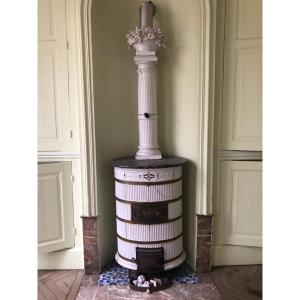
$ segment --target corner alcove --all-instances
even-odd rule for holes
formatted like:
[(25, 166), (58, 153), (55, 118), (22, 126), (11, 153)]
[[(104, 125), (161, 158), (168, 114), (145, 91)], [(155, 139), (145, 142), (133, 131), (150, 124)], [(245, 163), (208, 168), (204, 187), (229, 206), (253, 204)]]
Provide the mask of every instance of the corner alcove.
[[(116, 249), (116, 238), (114, 188), (113, 169), (110, 163), (111, 159), (124, 156), (135, 155), (138, 144), (137, 100), (137, 80), (136, 67), (133, 61), (133, 52), (129, 52), (124, 35), (138, 24), (138, 16), (137, 12), (140, 2), (136, 0), (93, 0), (91, 14), (94, 104), (97, 167), (100, 261), (101, 266), (113, 259)], [(202, 49), (201, 30), (202, 6), (199, 0), (184, 1), (180, 0), (156, 0), (157, 12), (154, 24), (160, 27), (166, 37), (166, 48), (158, 51), (158, 120), (159, 144), (163, 154), (181, 156), (189, 159), (188, 164), (184, 167), (183, 200), (184, 247), (187, 255), (187, 260), (194, 268), (196, 263), (196, 205), (199, 186), (198, 180), (199, 158), (199, 142), (202, 107), (200, 103), (202, 83), (203, 79), (200, 74)]]

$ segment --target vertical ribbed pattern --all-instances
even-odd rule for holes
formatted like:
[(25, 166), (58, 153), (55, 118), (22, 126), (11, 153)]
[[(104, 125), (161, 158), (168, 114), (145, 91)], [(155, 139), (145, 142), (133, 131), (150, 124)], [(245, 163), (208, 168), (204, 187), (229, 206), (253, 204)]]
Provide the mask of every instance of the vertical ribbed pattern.
[(126, 238), (130, 240), (141, 241), (150, 241), (149, 236), (149, 225), (131, 224), (127, 223), (126, 226), (127, 230), (127, 234)]
[(168, 218), (171, 219), (175, 218), (181, 215), (182, 213), (182, 201), (181, 199), (175, 202), (172, 202), (168, 204)]
[(136, 244), (132, 244), (124, 241), (118, 238), (117, 237), (118, 251), (119, 253), (126, 258), (130, 259), (135, 258), (136, 258), (136, 249), (137, 245)]
[(139, 117), (139, 137), (140, 141), (139, 144), (139, 148), (143, 148), (148, 149), (158, 148), (157, 137), (157, 119), (150, 118), (148, 119)]
[(120, 199), (133, 201), (140, 202), (152, 202), (169, 200), (177, 198), (182, 195), (182, 185), (181, 180), (174, 183), (167, 184), (163, 185), (152, 185), (148, 186), (142, 185), (134, 185), (115, 182), (115, 189), (116, 197)]
[(117, 219), (117, 231), (118, 235), (119, 235), (126, 238), (126, 223), (122, 222)]
[(157, 224), (151, 225), (150, 230), (150, 240), (153, 241), (168, 239), (174, 238), (175, 237), (182, 233), (182, 220), (180, 217), (180, 219), (170, 223), (162, 224)]
[(116, 215), (121, 218), (127, 220), (131, 221), (131, 205), (129, 204), (123, 203), (119, 201), (116, 201)]
[(138, 224), (134, 224), (123, 222), (117, 219), (117, 231), (120, 236), (130, 240), (137, 241), (158, 241), (163, 240), (170, 239), (174, 238), (182, 233), (182, 218), (173, 222), (161, 224), (144, 225)]
[[(139, 140), (139, 149), (137, 153), (139, 158), (139, 156), (151, 159), (151, 155), (159, 155), (161, 158), (161, 154), (159, 150), (157, 134), (157, 101), (156, 80), (156, 76), (155, 63), (146, 61), (139, 64), (138, 71), (138, 98)], [(149, 114), (150, 118), (148, 119), (144, 117), (145, 112)]]
[(149, 69), (140, 69), (138, 73), (138, 88), (139, 86), (138, 93), (138, 112), (139, 114), (143, 114), (146, 112), (152, 114), (156, 114), (157, 112), (157, 104), (156, 77), (156, 70), (153, 68)]
[[(115, 182), (115, 193), (117, 198), (124, 200), (138, 202), (157, 202), (171, 200), (178, 198), (182, 196), (182, 180), (172, 183), (150, 185), (146, 185), (149, 175), (151, 174), (150, 182), (154, 182), (158, 181), (162, 183), (169, 180), (179, 179), (182, 175), (182, 166), (178, 167), (157, 169), (127, 169), (115, 168), (115, 174), (116, 178), (123, 181), (138, 182), (145, 182), (145, 185), (138, 184), (130, 184)], [(182, 233), (182, 218), (175, 221), (161, 224), (142, 225), (144, 224), (133, 224), (117, 220), (117, 231), (118, 235), (126, 239), (134, 241), (151, 242), (158, 242), (157, 244), (142, 244), (126, 242), (118, 238), (118, 252), (124, 257), (130, 260), (136, 257), (136, 247), (152, 248), (163, 247), (165, 260), (168, 260), (176, 257), (183, 252), (183, 241), (182, 236), (174, 241), (165, 243), (158, 243), (162, 240), (166, 240), (174, 238), (178, 236)], [(116, 200), (116, 213), (118, 217), (130, 221), (132, 220), (131, 211), (131, 204)], [(182, 216), (182, 199), (168, 203), (168, 220)], [(178, 265), (178, 262), (173, 264)]]
[(165, 260), (171, 259), (177, 256), (182, 252), (183, 248), (183, 238), (181, 237), (176, 240), (172, 242), (164, 244), (163, 244), (165, 256)]
[(128, 199), (126, 199), (127, 194), (126, 196), (125, 186), (126, 188), (125, 184), (120, 183), (116, 181), (115, 184), (115, 196), (120, 199), (126, 200), (130, 200)]

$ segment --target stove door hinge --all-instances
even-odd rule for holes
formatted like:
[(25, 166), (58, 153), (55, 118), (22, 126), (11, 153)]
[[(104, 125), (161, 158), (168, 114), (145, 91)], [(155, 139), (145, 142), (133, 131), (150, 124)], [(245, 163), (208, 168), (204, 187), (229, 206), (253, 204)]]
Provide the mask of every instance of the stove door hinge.
[(74, 131), (70, 130), (70, 137), (72, 140), (73, 136), (73, 132)]
[(66, 49), (69, 49), (70, 45), (68, 40), (66, 40)]

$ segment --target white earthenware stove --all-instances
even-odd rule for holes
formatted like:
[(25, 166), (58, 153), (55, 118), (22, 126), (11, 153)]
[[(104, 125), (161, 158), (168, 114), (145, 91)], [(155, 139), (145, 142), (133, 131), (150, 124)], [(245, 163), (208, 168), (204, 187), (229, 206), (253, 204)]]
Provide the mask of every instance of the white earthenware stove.
[(132, 270), (148, 271), (167, 270), (177, 267), (185, 260), (185, 254), (183, 250), (182, 221), (182, 166), (187, 160), (177, 157), (162, 157), (157, 140), (157, 117), (156, 75), (157, 53), (158, 48), (164, 46), (162, 33), (159, 28), (153, 28), (152, 24), (155, 7), (151, 1), (141, 3), (140, 10), (140, 26), (127, 34), (127, 43), (136, 50), (134, 60), (138, 67), (138, 106), (139, 140), (138, 150), (134, 158), (123, 158), (113, 160), (115, 183), (117, 238), (118, 250), (115, 256), (117, 262), (121, 265)]

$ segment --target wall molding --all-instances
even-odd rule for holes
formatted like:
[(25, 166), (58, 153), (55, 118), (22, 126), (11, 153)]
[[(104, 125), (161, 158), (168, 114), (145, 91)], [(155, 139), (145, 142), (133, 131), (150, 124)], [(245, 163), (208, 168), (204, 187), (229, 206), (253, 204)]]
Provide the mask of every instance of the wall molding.
[(80, 158), (80, 153), (74, 152), (54, 152), (50, 151), (52, 152), (38, 152), (38, 160), (51, 159), (56, 158), (60, 159), (61, 158), (67, 158), (65, 159), (72, 158)]
[(80, 107), (79, 111), (80, 117), (80, 133), (83, 141), (80, 146), (81, 155), (82, 177), (83, 199), (83, 209), (82, 214), (89, 217), (98, 215), (97, 190), (97, 177), (96, 154), (95, 126), (94, 111), (94, 100), (93, 77), (92, 43), (91, 30), (91, 12), (92, 0), (76, 0), (76, 13), (75, 18), (76, 26), (76, 40), (78, 52), (77, 57), (79, 63), (78, 74), (79, 87), (81, 98), (79, 102)]
[(200, 45), (199, 64), (199, 102), (198, 145), (198, 171), (197, 176), (198, 180), (196, 200), (196, 214), (203, 215), (210, 215), (212, 212), (212, 187), (213, 153), (213, 148), (214, 100), (214, 69), (215, 61), (214, 57), (215, 51), (215, 39), (216, 4), (215, 0), (200, 0), (200, 32), (199, 41)]
[(232, 160), (235, 159), (247, 159), (251, 160), (256, 159), (262, 160), (263, 155), (262, 152), (263, 151), (246, 151), (228, 150), (220, 150), (214, 152), (214, 157), (217, 158), (224, 159), (228, 158)]

